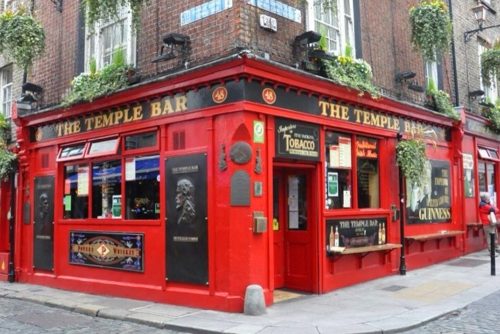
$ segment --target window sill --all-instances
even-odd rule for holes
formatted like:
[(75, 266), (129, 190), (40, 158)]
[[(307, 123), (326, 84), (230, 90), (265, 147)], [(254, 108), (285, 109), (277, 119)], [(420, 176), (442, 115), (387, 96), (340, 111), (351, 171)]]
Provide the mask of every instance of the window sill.
[(59, 220), (57, 226), (58, 224), (65, 225), (91, 225), (114, 226), (122, 225), (127, 226), (161, 226), (161, 219), (141, 220), (128, 220), (116, 218), (101, 218), (103, 219), (95, 218), (90, 219), (63, 219)]

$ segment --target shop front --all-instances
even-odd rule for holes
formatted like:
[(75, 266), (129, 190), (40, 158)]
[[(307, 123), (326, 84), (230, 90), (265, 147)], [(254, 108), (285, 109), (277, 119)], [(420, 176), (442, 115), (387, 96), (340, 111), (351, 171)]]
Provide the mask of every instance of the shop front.
[(479, 217), (479, 208), (480, 196), (483, 192), (489, 194), (492, 203), (498, 208), (497, 190), (499, 185), (498, 175), (499, 151), (500, 136), (490, 129), (485, 119), (481, 117), (467, 113), (464, 128), (464, 136), (462, 144), (463, 166), (464, 202), (463, 206), (464, 210), (463, 214), (467, 229), (466, 252), (472, 252), (486, 248), (486, 236), (484, 232), (483, 225)]
[[(273, 292), (279, 288), (322, 294), (337, 288), (398, 272), (404, 253), (408, 270), (460, 255), (463, 231), (455, 203), (459, 167), (455, 157), (451, 120), (428, 111), (387, 99), (375, 100), (303, 72), (249, 57), (233, 57), (208, 67), (137, 86), (91, 103), (77, 105), (67, 110), (55, 109), (32, 114), (19, 109), (14, 117), (20, 128), (22, 162), (19, 178), (16, 234), (17, 251), (15, 261), (17, 280), (68, 289), (237, 312), (242, 310), (246, 286), (257, 283), (263, 287), (267, 304), (273, 303)], [(407, 138), (432, 132), (436, 139), (426, 140), (430, 161), (426, 183), (420, 187), (405, 184), (406, 204), (400, 207), (399, 176), (395, 155), (398, 135)]]

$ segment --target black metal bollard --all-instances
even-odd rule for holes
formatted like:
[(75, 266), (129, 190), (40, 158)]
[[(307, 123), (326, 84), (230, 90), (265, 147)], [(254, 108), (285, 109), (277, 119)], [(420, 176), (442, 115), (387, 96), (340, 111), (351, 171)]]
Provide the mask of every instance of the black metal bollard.
[(496, 243), (495, 240), (495, 234), (494, 232), (490, 232), (490, 249), (491, 267), (491, 275), (494, 276), (496, 275), (495, 260)]

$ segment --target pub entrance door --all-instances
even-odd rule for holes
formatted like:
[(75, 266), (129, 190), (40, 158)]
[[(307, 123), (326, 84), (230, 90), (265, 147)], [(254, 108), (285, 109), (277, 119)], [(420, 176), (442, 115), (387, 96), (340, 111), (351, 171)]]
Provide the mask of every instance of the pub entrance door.
[(317, 260), (314, 254), (314, 234), (317, 229), (317, 224), (315, 220), (317, 216), (314, 212), (316, 198), (313, 189), (315, 168), (281, 168), (274, 168), (273, 179), (273, 219), (274, 249), (275, 289), (284, 288), (309, 292), (316, 292), (315, 283), (317, 279), (316, 268)]

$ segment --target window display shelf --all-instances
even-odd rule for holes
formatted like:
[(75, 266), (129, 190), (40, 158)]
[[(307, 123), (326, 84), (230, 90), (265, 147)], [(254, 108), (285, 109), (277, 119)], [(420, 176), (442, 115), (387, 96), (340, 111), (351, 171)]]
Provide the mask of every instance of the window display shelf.
[(391, 251), (395, 249), (401, 248), (403, 246), (400, 244), (393, 244), (389, 243), (387, 244), (378, 245), (359, 247), (350, 247), (352, 248), (337, 247), (327, 252), (329, 256), (330, 255), (341, 255), (360, 254), (364, 256), (368, 253), (382, 251)]

